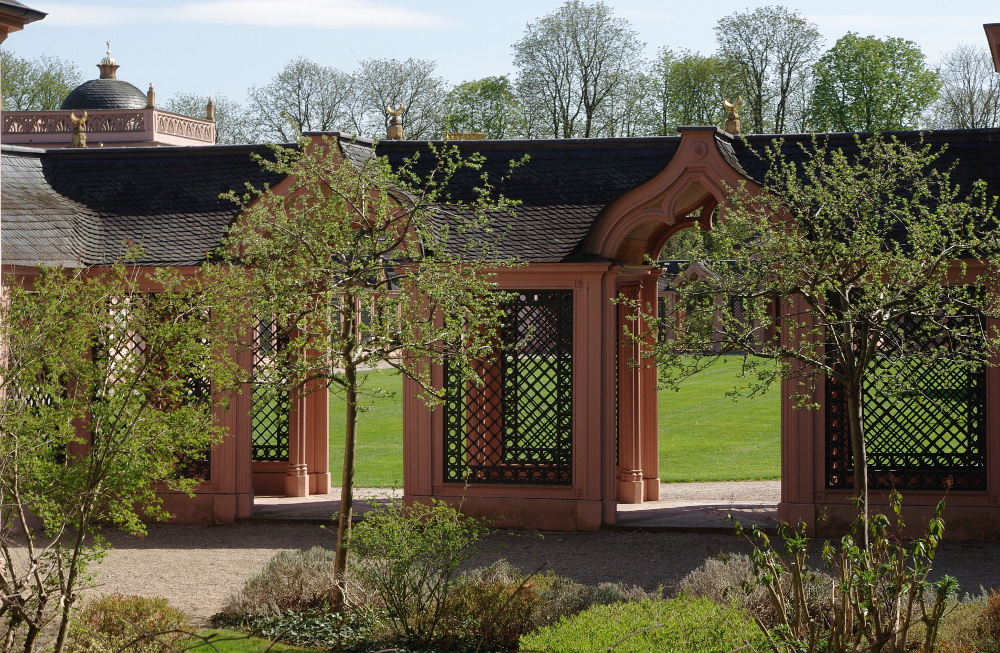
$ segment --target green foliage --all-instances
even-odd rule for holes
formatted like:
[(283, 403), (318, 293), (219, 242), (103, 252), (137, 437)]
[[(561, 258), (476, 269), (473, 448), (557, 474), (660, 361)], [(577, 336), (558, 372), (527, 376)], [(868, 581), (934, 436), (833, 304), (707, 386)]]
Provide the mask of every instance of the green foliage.
[(891, 131), (917, 128), (922, 112), (937, 99), (941, 82), (937, 71), (927, 67), (924, 55), (915, 43), (899, 38), (860, 37), (855, 33), (849, 32), (818, 60), (815, 66), (815, 85), (810, 112), (810, 120), (815, 129), (829, 131)]
[[(181, 477), (184, 461), (202, 456), (223, 433), (211, 415), (237, 385), (242, 373), (227, 346), (240, 332), (219, 308), (213, 321), (205, 318), (216, 308), (203, 278), (184, 279), (170, 272), (143, 272), (119, 264), (100, 270), (43, 269), (27, 288), (11, 281), (0, 319), (0, 339), (5, 343), (0, 400), (0, 505), (0, 532), (24, 531), (26, 541), (0, 538), (0, 593), (23, 598), (0, 611), (0, 643), (22, 637), (24, 651), (32, 652), (45, 625), (55, 619), (56, 652), (63, 647), (73, 607), (81, 589), (88, 583), (87, 565), (101, 555), (104, 545), (95, 527), (108, 523), (132, 533), (144, 533), (143, 518), (165, 518), (154, 484), (189, 492), (199, 479)], [(161, 288), (155, 295), (142, 292), (140, 281), (147, 281)]]
[(459, 566), (472, 557), (471, 547), (481, 536), (481, 526), (474, 520), (465, 517), (457, 510), (443, 503), (436, 503), (432, 506), (416, 503), (409, 506), (395, 504), (367, 514), (362, 522), (354, 528), (349, 546), (360, 558), (356, 571), (360, 581), (378, 593), (394, 630), (407, 640), (422, 646), (445, 634), (443, 626), (447, 623), (450, 596), (456, 585)]
[(225, 628), (232, 628), (269, 641), (279, 641), (287, 645), (310, 647), (333, 647), (336, 651), (348, 650), (371, 651), (370, 645), (373, 640), (370, 615), (360, 615), (332, 613), (328, 610), (311, 608), (252, 614), (220, 614), (213, 617), (213, 625)]
[[(768, 625), (758, 616), (758, 624), (768, 637), (770, 649), (776, 653), (799, 652), (851, 653), (860, 650), (873, 650), (885, 653), (904, 653), (917, 641), (921, 652), (929, 653), (934, 649), (943, 615), (957, 589), (956, 579), (946, 576), (933, 583), (928, 581), (931, 565), (944, 530), (941, 514), (944, 504), (939, 504), (924, 536), (907, 543), (902, 542), (901, 496), (893, 491), (889, 506), (895, 524), (884, 514), (873, 515), (867, 522), (869, 537), (863, 538), (860, 530), (866, 527), (861, 512), (850, 534), (837, 544), (825, 543), (821, 557), (834, 571), (832, 610), (827, 615), (808, 604), (806, 587), (812, 574), (808, 560), (808, 541), (803, 526), (796, 530), (784, 525), (780, 532), (780, 550), (776, 549), (768, 536), (756, 527), (751, 534), (756, 548), (752, 555), (754, 574), (745, 584), (748, 592), (764, 587), (771, 601), (771, 610), (776, 617), (776, 625)], [(864, 538), (870, 542), (866, 549), (859, 545)], [(895, 536), (889, 533), (890, 526), (895, 528)]]
[(462, 83), (454, 87), (445, 98), (442, 132), (484, 132), (488, 139), (507, 139), (515, 137), (521, 132), (519, 107), (510, 80), (505, 76), (495, 76)]
[[(650, 133), (657, 135), (672, 135), (677, 133), (677, 126), (698, 125), (708, 125), (723, 126), (726, 116), (721, 99), (734, 88), (723, 58), (715, 56), (707, 56), (685, 50), (676, 53), (668, 47), (660, 48), (653, 63), (651, 81), (654, 90), (658, 112), (656, 123)], [(686, 233), (693, 233), (698, 230), (690, 230)]]
[(748, 643), (759, 647), (762, 642), (751, 621), (736, 608), (719, 606), (704, 599), (681, 597), (669, 600), (654, 600), (598, 606), (522, 638), (520, 650), (525, 652), (566, 653), (613, 650), (617, 653), (646, 653), (653, 651), (668, 653), (714, 653), (737, 650)]
[(0, 54), (0, 65), (3, 71), (2, 86), (3, 111), (22, 111), (57, 110), (69, 93), (83, 81), (83, 75), (79, 68), (70, 62), (46, 55), (42, 55), (36, 59), (22, 58), (5, 49)]
[(328, 653), (329, 647), (311, 647), (289, 646), (279, 642), (275, 642), (270, 638), (262, 638), (227, 629), (201, 630), (190, 639), (180, 643), (181, 650), (193, 653), (260, 653), (265, 652)]
[(68, 650), (75, 653), (87, 651), (95, 653), (172, 653), (177, 643), (187, 638), (191, 631), (190, 621), (183, 612), (169, 605), (167, 599), (116, 594), (112, 594), (87, 603), (77, 614), (69, 636)]

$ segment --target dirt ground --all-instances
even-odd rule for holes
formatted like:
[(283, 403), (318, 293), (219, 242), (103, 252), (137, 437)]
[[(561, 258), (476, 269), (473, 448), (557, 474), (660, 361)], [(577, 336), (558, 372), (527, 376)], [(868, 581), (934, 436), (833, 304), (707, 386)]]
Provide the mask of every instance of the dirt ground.
[[(197, 526), (151, 525), (147, 537), (137, 538), (111, 532), (108, 537), (113, 548), (97, 568), (95, 593), (123, 593), (166, 598), (201, 624), (221, 608), (227, 596), (240, 588), (243, 582), (278, 551), (332, 546), (336, 531), (314, 524), (267, 523), (201, 527)], [(491, 532), (479, 545), (474, 564), (481, 567), (502, 557), (528, 572), (547, 562), (546, 568), (584, 583), (617, 581), (653, 589), (663, 585), (669, 592), (685, 574), (719, 553), (748, 552), (749, 546), (741, 535), (605, 530), (591, 532), (498, 531)], [(964, 592), (1000, 588), (1000, 543), (950, 543), (945, 541), (935, 562), (935, 575), (948, 574), (957, 577)], [(724, 508), (728, 497), (739, 496), (738, 488), (717, 488), (711, 493), (705, 484), (683, 484), (695, 486), (686, 491), (678, 485), (670, 486), (673, 503), (682, 505), (690, 492), (689, 502), (703, 507), (713, 502)]]

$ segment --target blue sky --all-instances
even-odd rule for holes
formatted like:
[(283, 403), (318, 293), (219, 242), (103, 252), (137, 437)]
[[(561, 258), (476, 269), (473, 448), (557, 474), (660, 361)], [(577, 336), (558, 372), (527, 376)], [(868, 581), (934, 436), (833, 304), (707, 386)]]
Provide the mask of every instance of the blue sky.
[[(118, 76), (145, 90), (152, 81), (161, 100), (182, 92), (227, 96), (240, 101), (250, 85), (263, 85), (289, 61), (300, 56), (350, 72), (362, 58), (430, 59), (437, 62), (439, 74), (450, 83), (513, 72), (511, 45), (520, 38), (527, 23), (558, 8), (563, 0), (505, 0), (488, 2), (447, 0), (201, 0), (21, 0), (50, 16), (9, 37), (3, 47), (21, 56), (35, 57), (43, 53), (74, 61), (90, 79), (97, 76), (96, 64), (103, 56), (107, 39), (111, 41), (113, 57), (122, 65)], [(651, 57), (661, 45), (710, 53), (715, 49), (714, 26), (721, 16), (766, 4), (784, 4), (817, 24), (829, 47), (849, 29), (864, 35), (903, 37), (917, 42), (932, 63), (960, 43), (985, 45), (982, 23), (1000, 22), (1000, 4), (995, 0), (857, 0), (742, 3), (632, 0), (608, 0), (617, 15), (629, 20), (646, 43)]]

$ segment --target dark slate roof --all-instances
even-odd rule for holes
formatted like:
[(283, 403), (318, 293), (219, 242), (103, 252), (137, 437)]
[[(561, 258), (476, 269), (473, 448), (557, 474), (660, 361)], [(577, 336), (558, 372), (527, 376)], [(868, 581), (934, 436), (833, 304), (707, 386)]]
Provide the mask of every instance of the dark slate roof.
[(2, 0), (0, 3), (0, 13), (5, 13), (23, 17), (25, 18), (25, 23), (30, 23), (41, 19), (45, 17), (48, 13), (33, 9), (16, 0)]
[(86, 82), (75, 88), (64, 100), (61, 105), (60, 110), (139, 110), (147, 107), (147, 95), (133, 85), (125, 81), (116, 79), (95, 79)]
[(183, 148), (111, 148), (40, 150), (3, 146), (2, 220), (3, 263), (11, 265), (53, 265), (106, 264), (122, 254), (126, 241), (140, 245), (146, 253), (139, 262), (144, 265), (194, 265), (203, 261), (207, 252), (215, 248), (237, 212), (237, 205), (219, 196), (228, 190), (244, 191), (248, 182), (259, 188), (277, 181), (276, 176), (263, 172), (251, 155), (270, 152), (265, 146), (223, 146)]
[[(989, 195), (1000, 195), (1000, 129), (981, 129), (977, 130), (954, 130), (890, 132), (881, 135), (895, 137), (901, 142), (916, 145), (923, 143), (931, 145), (934, 151), (941, 153), (934, 166), (941, 170), (951, 170), (951, 180), (967, 192), (977, 180), (986, 180)], [(814, 140), (819, 144), (842, 150), (849, 155), (857, 151), (856, 136), (866, 138), (873, 134), (833, 133), (833, 134), (765, 136), (748, 135), (739, 137), (735, 140), (732, 147), (735, 158), (745, 174), (756, 181), (763, 181), (768, 166), (762, 154), (772, 143), (780, 142), (783, 155), (790, 161), (803, 161)]]
[[(456, 141), (449, 144), (457, 146), (463, 155), (478, 153), (486, 158), (482, 171), (504, 196), (521, 202), (514, 215), (500, 214), (494, 216), (493, 230), (504, 235), (498, 247), (501, 256), (515, 256), (525, 262), (559, 262), (582, 260), (581, 246), (595, 219), (608, 204), (626, 192), (647, 181), (663, 169), (677, 150), (680, 137), (652, 137), (640, 139), (583, 139), (484, 141)], [(404, 159), (420, 152), (415, 168), (418, 174), (429, 172), (434, 163), (428, 143), (412, 141), (380, 141), (377, 146), (377, 153), (388, 157), (393, 165), (401, 165)], [(453, 198), (471, 201), (480, 172), (463, 172), (449, 188)], [(505, 180), (511, 160), (520, 160), (527, 153), (529, 161), (516, 169)]]

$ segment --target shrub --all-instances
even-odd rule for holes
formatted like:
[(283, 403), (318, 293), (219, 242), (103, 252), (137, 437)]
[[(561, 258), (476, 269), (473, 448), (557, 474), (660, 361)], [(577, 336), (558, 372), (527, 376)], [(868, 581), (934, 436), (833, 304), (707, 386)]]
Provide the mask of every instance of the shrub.
[(453, 606), (448, 601), (457, 581), (458, 567), (472, 556), (470, 546), (479, 539), (482, 529), (478, 522), (463, 515), (445, 503), (402, 505), (395, 503), (383, 509), (368, 513), (363, 521), (353, 529), (349, 547), (360, 559), (354, 570), (364, 585), (378, 592), (390, 623), (403, 640), (421, 646), (436, 639), (454, 637), (458, 633), (442, 631), (442, 626), (454, 627), (455, 620), (446, 613)]
[(763, 637), (746, 615), (734, 607), (724, 607), (701, 598), (681, 597), (668, 600), (647, 600), (596, 606), (520, 639), (521, 652), (578, 653), (582, 651), (607, 651), (613, 648), (616, 653), (647, 653), (651, 651), (666, 653), (713, 653), (736, 650), (748, 643), (763, 651)]
[(968, 596), (945, 612), (939, 631), (939, 645), (938, 650), (942, 653), (1000, 653), (1000, 592), (982, 593), (978, 596)]
[(536, 626), (541, 627), (555, 622), (562, 618), (577, 614), (593, 606), (662, 598), (662, 591), (647, 591), (637, 586), (629, 586), (619, 583), (602, 582), (595, 586), (585, 585), (564, 577), (554, 576), (538, 590), (541, 601), (535, 620)]
[(246, 580), (242, 589), (227, 600), (222, 612), (230, 614), (259, 614), (292, 610), (304, 610), (325, 606), (327, 594), (332, 586), (334, 577), (334, 553), (318, 546), (309, 550), (282, 551), (273, 556), (264, 566), (260, 572), (251, 576)]
[[(749, 615), (760, 619), (765, 626), (772, 627), (778, 623), (778, 616), (768, 590), (763, 584), (747, 583), (747, 579), (755, 577), (755, 569), (752, 559), (744, 554), (735, 554), (720, 558), (710, 558), (700, 567), (688, 573), (678, 584), (679, 593), (708, 599), (719, 604), (734, 602)], [(833, 578), (828, 574), (812, 571), (804, 574), (802, 587), (806, 604), (811, 614), (819, 616), (824, 622), (829, 621), (833, 612)], [(780, 575), (778, 585), (787, 604), (793, 602), (795, 589), (790, 575)]]
[(174, 650), (172, 644), (187, 637), (192, 630), (187, 616), (181, 611), (169, 605), (167, 599), (115, 594), (111, 594), (88, 603), (76, 614), (70, 630), (67, 649), (72, 652), (85, 651), (92, 653), (169, 653)]
[[(448, 598), (445, 613), (448, 623), (444, 630), (456, 633), (463, 633), (463, 640), (482, 642), (482, 650), (516, 650), (517, 642), (522, 635), (534, 629), (534, 617), (541, 603), (541, 599), (535, 589), (535, 583), (519, 573), (520, 578), (499, 578), (495, 576), (510, 576), (507, 570), (499, 574), (490, 574), (495, 565), (482, 570), (486, 572), (462, 577), (453, 589)], [(509, 563), (502, 562), (509, 567)]]
[(220, 614), (212, 618), (214, 627), (229, 628), (270, 640), (279, 640), (286, 644), (310, 647), (332, 647), (336, 650), (350, 650), (354, 645), (365, 649), (370, 639), (370, 623), (363, 616), (347, 614), (342, 616), (322, 609), (290, 610), (260, 614), (239, 616)]
[[(757, 617), (758, 624), (768, 637), (770, 649), (776, 653), (826, 651), (830, 653), (846, 653), (869, 649), (887, 653), (901, 653), (912, 650), (933, 651), (935, 647), (942, 618), (957, 589), (957, 581), (947, 576), (933, 583), (927, 580), (936, 550), (944, 529), (942, 501), (937, 507), (924, 536), (908, 543), (889, 533), (891, 522), (885, 514), (875, 514), (867, 520), (867, 535), (860, 505), (852, 535), (844, 536), (838, 545), (826, 544), (821, 555), (835, 573), (833, 615), (817, 614), (810, 609), (804, 588), (811, 573), (808, 563), (809, 540), (804, 533), (804, 524), (797, 529), (782, 524), (779, 529), (782, 552), (777, 551), (767, 535), (757, 527), (753, 529), (754, 552), (751, 557), (754, 570), (746, 585), (761, 587), (767, 591), (777, 623), (770, 627)], [(895, 517), (896, 533), (902, 533), (901, 496), (891, 491), (889, 505)], [(794, 591), (788, 597), (782, 588), (789, 581)], [(861, 541), (868, 540), (868, 547), (857, 544)]]

